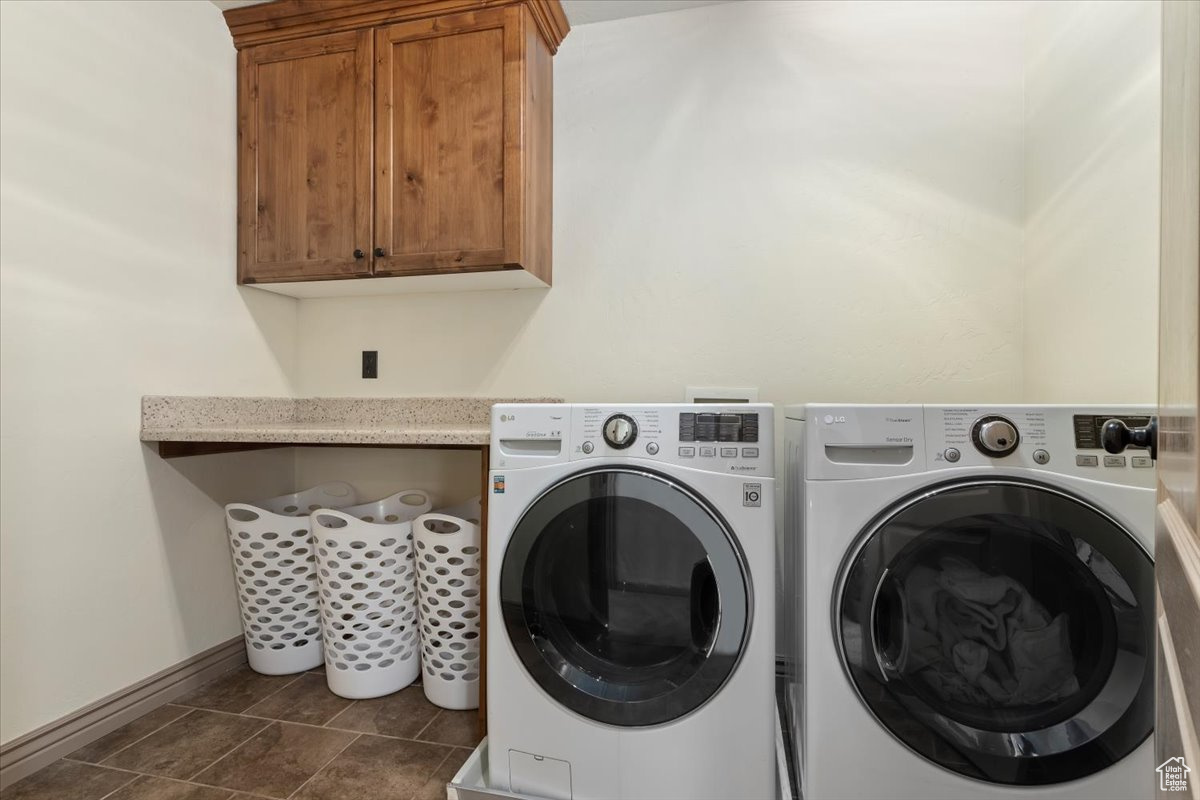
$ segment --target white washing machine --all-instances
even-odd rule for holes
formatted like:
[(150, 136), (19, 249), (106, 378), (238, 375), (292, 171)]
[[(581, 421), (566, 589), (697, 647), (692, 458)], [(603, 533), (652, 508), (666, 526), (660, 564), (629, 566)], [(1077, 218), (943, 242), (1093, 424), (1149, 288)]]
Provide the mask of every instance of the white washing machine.
[(808, 405), (787, 410), (788, 541), (800, 545), (784, 556), (796, 636), (789, 648), (796, 662), (788, 692), (789, 720), (806, 800), (841, 798), (1056, 798), (1150, 800), (1156, 785), (1152, 741), (1154, 714), (1154, 570), (1152, 561), (1155, 471), (1148, 449), (1106, 454), (1101, 431), (1148, 425), (1150, 407), (906, 406)]
[(557, 405), (495, 405), (492, 416), (487, 575), (487, 695), (490, 787), (525, 796), (587, 800), (675, 798), (726, 800), (776, 797), (774, 734), (774, 544), (773, 417), (770, 405)]

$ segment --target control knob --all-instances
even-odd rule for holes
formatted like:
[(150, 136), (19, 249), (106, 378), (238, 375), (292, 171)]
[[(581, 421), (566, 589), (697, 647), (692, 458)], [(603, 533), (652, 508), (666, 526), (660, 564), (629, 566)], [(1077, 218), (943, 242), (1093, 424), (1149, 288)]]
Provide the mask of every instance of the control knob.
[(1148, 448), (1152, 459), (1157, 459), (1158, 438), (1157, 433), (1157, 418), (1151, 418), (1146, 426), (1130, 428), (1122, 419), (1113, 418), (1104, 423), (1101, 433), (1101, 442), (1106, 451), (1113, 454), (1120, 454), (1129, 446)]
[(602, 431), (603, 437), (607, 444), (616, 449), (625, 449), (632, 445), (636, 439), (638, 431), (636, 422), (633, 418), (625, 414), (614, 414), (605, 421)]
[(972, 431), (972, 440), (977, 449), (986, 455), (994, 457), (1003, 457), (1011, 454), (1016, 450), (1019, 442), (1019, 434), (1014, 424), (1006, 418), (996, 415), (989, 415), (981, 418), (975, 422)]

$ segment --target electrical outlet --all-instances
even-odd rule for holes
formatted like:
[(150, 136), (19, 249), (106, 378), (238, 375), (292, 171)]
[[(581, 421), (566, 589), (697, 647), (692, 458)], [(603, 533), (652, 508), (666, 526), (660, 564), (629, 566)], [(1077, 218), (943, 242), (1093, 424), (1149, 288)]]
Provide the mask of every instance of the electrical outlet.
[(362, 379), (376, 379), (378, 376), (378, 351), (372, 350), (364, 350), (362, 353)]

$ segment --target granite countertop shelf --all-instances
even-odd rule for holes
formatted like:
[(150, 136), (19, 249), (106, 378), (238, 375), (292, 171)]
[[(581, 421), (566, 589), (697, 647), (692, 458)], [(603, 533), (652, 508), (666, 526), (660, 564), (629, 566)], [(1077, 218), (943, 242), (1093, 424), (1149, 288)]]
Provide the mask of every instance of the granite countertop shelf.
[(554, 398), (425, 397), (419, 398), (311, 398), (146, 396), (142, 398), (141, 441), (158, 443), (160, 455), (166, 457), (292, 446), (346, 446), (480, 449), (490, 442), (490, 407), (498, 402), (561, 402)]

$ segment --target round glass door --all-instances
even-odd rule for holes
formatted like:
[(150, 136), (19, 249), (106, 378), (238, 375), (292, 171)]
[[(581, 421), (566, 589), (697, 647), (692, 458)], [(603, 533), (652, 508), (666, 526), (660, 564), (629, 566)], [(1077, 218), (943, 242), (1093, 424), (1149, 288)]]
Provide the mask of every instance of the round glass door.
[(725, 522), (692, 491), (665, 476), (646, 471), (602, 469), (577, 474), (557, 484), (536, 499), (516, 525), (502, 562), (499, 592), (506, 632), (528, 674), (554, 699), (571, 710), (596, 721), (625, 727), (661, 724), (688, 714), (716, 694), (738, 664), (750, 623), (750, 588), (741, 553)]
[(849, 562), (841, 584), (837, 634), (845, 666), (864, 704), (897, 739), (914, 751), (941, 766), (972, 778), (1009, 785), (1040, 785), (1076, 779), (1098, 772), (1132, 752), (1151, 733), (1153, 724), (1153, 562), (1131, 534), (1095, 507), (1060, 491), (1028, 482), (992, 480), (946, 485), (909, 499), (872, 527)]

